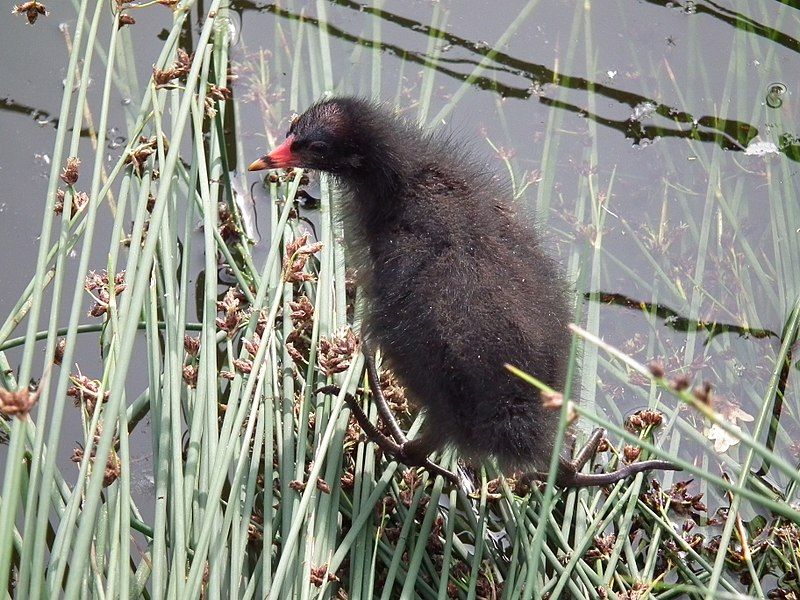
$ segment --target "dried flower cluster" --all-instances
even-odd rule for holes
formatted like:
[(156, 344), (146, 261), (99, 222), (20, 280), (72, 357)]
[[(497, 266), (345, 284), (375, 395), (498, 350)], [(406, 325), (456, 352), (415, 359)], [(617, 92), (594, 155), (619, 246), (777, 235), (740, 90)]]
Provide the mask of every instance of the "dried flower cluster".
[(236, 370), (243, 374), (248, 374), (252, 372), (253, 365), (252, 361), (244, 359), (233, 359), (233, 365)]
[(321, 336), (318, 347), (318, 363), (320, 368), (325, 375), (329, 377), (337, 373), (345, 371), (349, 368), (351, 359), (358, 347), (358, 339), (355, 334), (351, 329), (347, 328), (337, 333), (330, 339)]
[[(72, 218), (86, 207), (89, 201), (89, 197), (87, 193), (83, 192), (79, 192), (71, 191), (71, 208), (70, 217)], [(54, 205), (54, 212), (62, 215), (66, 193), (60, 189), (57, 192), (56, 201)]]
[(609, 533), (610, 534), (596, 536), (594, 539), (594, 544), (592, 548), (588, 549), (584, 556), (587, 559), (598, 559), (609, 558), (613, 551), (617, 538), (615, 534)]
[(691, 384), (691, 379), (689, 375), (685, 373), (679, 374), (674, 377), (670, 379), (669, 384), (674, 391), (679, 392), (686, 390)]
[(339, 581), (339, 578), (334, 574), (329, 572), (327, 562), (319, 567), (315, 568), (311, 568), (310, 579), (311, 583), (317, 587), (321, 586), (325, 580), (330, 581)]
[(56, 365), (61, 365), (63, 360), (64, 353), (66, 348), (66, 339), (61, 338), (56, 346), (54, 354), (53, 363)]
[[(103, 486), (107, 487), (119, 478), (121, 471), (121, 463), (115, 451), (112, 449), (109, 454), (105, 466), (103, 480)], [(78, 447), (73, 450), (71, 461), (75, 463), (81, 463), (86, 453), (83, 448)], [(90, 457), (93, 465), (96, 457), (96, 443), (93, 447)]]
[(204, 100), (204, 108), (206, 116), (211, 119), (215, 117), (217, 113), (215, 102), (228, 100), (233, 96), (230, 88), (218, 86), (213, 84), (209, 84), (209, 88)]
[(251, 339), (243, 339), (242, 342), (243, 346), (250, 356), (250, 358), (254, 359), (259, 351), (261, 343), (261, 340), (258, 334), (254, 334)]
[(263, 538), (263, 516), (258, 513), (254, 512), (251, 516), (249, 525), (248, 526), (248, 540), (254, 542), (260, 542)]
[(237, 223), (233, 213), (226, 202), (220, 202), (218, 205), (218, 228), (221, 238), (227, 243), (238, 240), (241, 235), (241, 231)]
[(665, 369), (663, 361), (656, 359), (647, 364), (650, 373), (656, 378), (665, 378)]
[(16, 391), (9, 391), (0, 387), (0, 412), (7, 417), (17, 417), (24, 420), (37, 402), (39, 397), (38, 389), (33, 391), (27, 386)]
[(49, 14), (44, 5), (34, 0), (31, 0), (19, 5), (15, 5), (12, 10), (12, 14), (22, 15), (24, 14), (27, 18), (29, 25), (34, 25), (40, 15), (43, 16), (48, 16)]
[[(131, 164), (134, 172), (137, 176), (142, 177), (144, 166), (148, 158), (157, 151), (158, 145), (156, 136), (147, 137), (142, 135), (139, 139), (139, 145), (132, 149), (127, 156), (125, 160), (125, 164)], [(170, 148), (166, 138), (162, 137), (165, 153)], [(156, 178), (154, 170), (153, 178)]]
[[(85, 278), (84, 288), (92, 297), (95, 301), (89, 312), (89, 316), (98, 317), (103, 315), (108, 312), (112, 296), (111, 291), (111, 283), (106, 270), (99, 273), (92, 271)], [(113, 295), (118, 296), (126, 289), (125, 278), (125, 271), (122, 271), (114, 276), (113, 285)]]
[(623, 448), (623, 461), (628, 464), (636, 462), (641, 454), (641, 449), (637, 446), (626, 444)]
[(186, 352), (189, 356), (194, 357), (198, 354), (200, 347), (200, 337), (194, 337), (187, 334), (184, 337), (184, 348)]
[(217, 100), (222, 101), (228, 100), (232, 98), (232, 91), (228, 87), (218, 86), (213, 84), (209, 84), (209, 90), (208, 92), (210, 96)]
[(223, 316), (216, 319), (216, 324), (219, 329), (226, 331), (229, 338), (232, 338), (238, 329), (247, 321), (247, 317), (243, 310), (240, 309), (240, 303), (241, 293), (235, 288), (229, 288), (222, 300), (217, 302), (217, 310), (223, 313)]
[(295, 282), (314, 281), (314, 276), (304, 270), (309, 258), (314, 254), (319, 252), (324, 245), (320, 242), (309, 244), (309, 234), (304, 234), (286, 245), (286, 253), (283, 265), (283, 275), (284, 281), (291, 283)]
[(645, 409), (635, 413), (627, 418), (625, 422), (626, 429), (637, 434), (661, 425), (663, 421), (663, 415), (658, 411), (651, 409)]
[(65, 166), (60, 174), (60, 178), (66, 185), (73, 186), (78, 181), (81, 162), (79, 158), (75, 157), (69, 157)]
[(288, 303), (291, 309), (290, 317), (294, 326), (287, 338), (285, 348), (296, 364), (307, 364), (310, 347), (310, 334), (313, 326), (314, 308), (307, 296), (303, 295), (297, 301)]
[(689, 495), (688, 489), (693, 480), (676, 482), (669, 490), (663, 490), (658, 481), (652, 479), (650, 488), (643, 496), (644, 502), (660, 515), (671, 508), (677, 515), (689, 516), (698, 521), (701, 513), (705, 514), (708, 510), (702, 502), (702, 494), (694, 495)]
[(98, 403), (104, 403), (108, 401), (110, 395), (110, 391), (103, 391), (101, 395), (102, 383), (98, 380), (92, 380), (82, 374), (79, 368), (77, 375), (70, 375), (70, 380), (72, 385), (66, 392), (67, 396), (74, 398), (74, 403), (76, 407), (83, 406), (89, 415), (93, 414)]
[(162, 70), (153, 65), (153, 78), (157, 88), (168, 87), (174, 87), (173, 81), (188, 74), (191, 68), (192, 58), (185, 50), (179, 48), (177, 51), (177, 57), (175, 62), (171, 68)]
[(400, 488), (399, 499), (402, 504), (408, 508), (410, 507), (415, 493), (417, 489), (422, 483), (422, 478), (417, 469), (407, 469), (403, 474), (400, 484)]
[(409, 403), (405, 395), (405, 390), (399, 383), (393, 373), (386, 369), (382, 369), (379, 375), (380, 386), (385, 399), (394, 413), (400, 415), (404, 416), (410, 413)]
[(197, 384), (198, 376), (198, 371), (196, 366), (189, 364), (183, 367), (182, 377), (187, 386), (191, 388), (196, 388)]

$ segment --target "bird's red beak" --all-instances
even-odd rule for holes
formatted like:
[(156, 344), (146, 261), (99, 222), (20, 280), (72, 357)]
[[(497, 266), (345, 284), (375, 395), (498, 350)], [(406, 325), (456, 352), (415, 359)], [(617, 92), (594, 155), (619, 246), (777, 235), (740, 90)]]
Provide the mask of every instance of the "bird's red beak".
[(293, 154), (291, 150), (291, 145), (294, 139), (294, 135), (290, 135), (279, 146), (266, 155), (252, 162), (247, 169), (250, 171), (257, 171), (267, 169), (275, 169), (296, 166)]

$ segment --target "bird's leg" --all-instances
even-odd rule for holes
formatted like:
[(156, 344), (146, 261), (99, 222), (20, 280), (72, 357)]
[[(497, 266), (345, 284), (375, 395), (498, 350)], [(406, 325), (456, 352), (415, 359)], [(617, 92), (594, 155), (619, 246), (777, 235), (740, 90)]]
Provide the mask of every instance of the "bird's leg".
[(384, 423), (389, 429), (398, 444), (404, 445), (408, 440), (405, 435), (394, 416), (383, 393), (375, 361), (375, 355), (370, 346), (365, 343), (363, 350), (367, 371), (368, 379), (373, 396), (379, 415)]
[(605, 430), (601, 428), (595, 428), (592, 432), (586, 444), (580, 449), (571, 462), (574, 467), (576, 472), (581, 470), (584, 466), (595, 454), (605, 434)]
[(425, 467), (428, 471), (437, 473), (457, 484), (458, 476), (429, 460), (428, 456), (436, 449), (437, 445), (433, 439), (428, 436), (423, 435), (413, 440), (408, 440), (394, 416), (383, 393), (375, 361), (375, 355), (370, 345), (365, 343), (363, 348), (369, 383), (378, 412), (383, 422), (389, 429), (400, 447), (400, 452), (395, 455), (400, 461), (408, 465)]
[[(394, 456), (398, 456), (402, 450), (401, 446), (382, 433), (370, 420), (359, 404), (355, 397), (351, 394), (345, 393), (344, 398), (351, 412), (361, 427), (370, 439), (378, 445), (384, 452)], [(329, 385), (317, 389), (315, 393), (322, 393), (338, 396), (342, 389), (334, 385)]]
[[(427, 456), (433, 449), (427, 450), (419, 442), (427, 441), (425, 437), (409, 441), (403, 436), (403, 442), (399, 444), (383, 434), (369, 419), (353, 395), (346, 392), (344, 398), (351, 412), (367, 435), (382, 451), (396, 460), (410, 466), (421, 466), (431, 473), (440, 475), (455, 485), (459, 484), (458, 477), (453, 473), (430, 461)], [(334, 395), (338, 395), (341, 391), (339, 387), (332, 385), (319, 388), (315, 392)]]
[[(641, 472), (653, 470), (670, 470), (681, 471), (681, 468), (667, 461), (659, 460), (649, 460), (629, 464), (610, 473), (581, 473), (580, 471), (588, 461), (595, 453), (605, 433), (603, 429), (597, 428), (592, 433), (589, 439), (572, 461), (560, 457), (555, 483), (561, 487), (588, 487), (609, 485)], [(548, 473), (534, 472), (525, 477), (531, 479), (547, 480)]]

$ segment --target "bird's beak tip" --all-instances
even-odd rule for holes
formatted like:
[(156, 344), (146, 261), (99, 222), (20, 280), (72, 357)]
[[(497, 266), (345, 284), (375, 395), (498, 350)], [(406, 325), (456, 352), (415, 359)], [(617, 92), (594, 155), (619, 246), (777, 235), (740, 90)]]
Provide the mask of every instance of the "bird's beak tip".
[(258, 171), (267, 169), (271, 168), (269, 159), (266, 155), (252, 162), (248, 167), (248, 171)]

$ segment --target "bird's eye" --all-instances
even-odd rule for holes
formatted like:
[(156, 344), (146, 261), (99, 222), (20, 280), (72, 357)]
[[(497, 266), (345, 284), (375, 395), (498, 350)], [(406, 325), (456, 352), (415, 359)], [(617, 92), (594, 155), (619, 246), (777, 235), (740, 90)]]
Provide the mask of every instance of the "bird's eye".
[(320, 141), (314, 141), (309, 144), (308, 148), (313, 152), (323, 154), (329, 150), (329, 146), (326, 142)]

